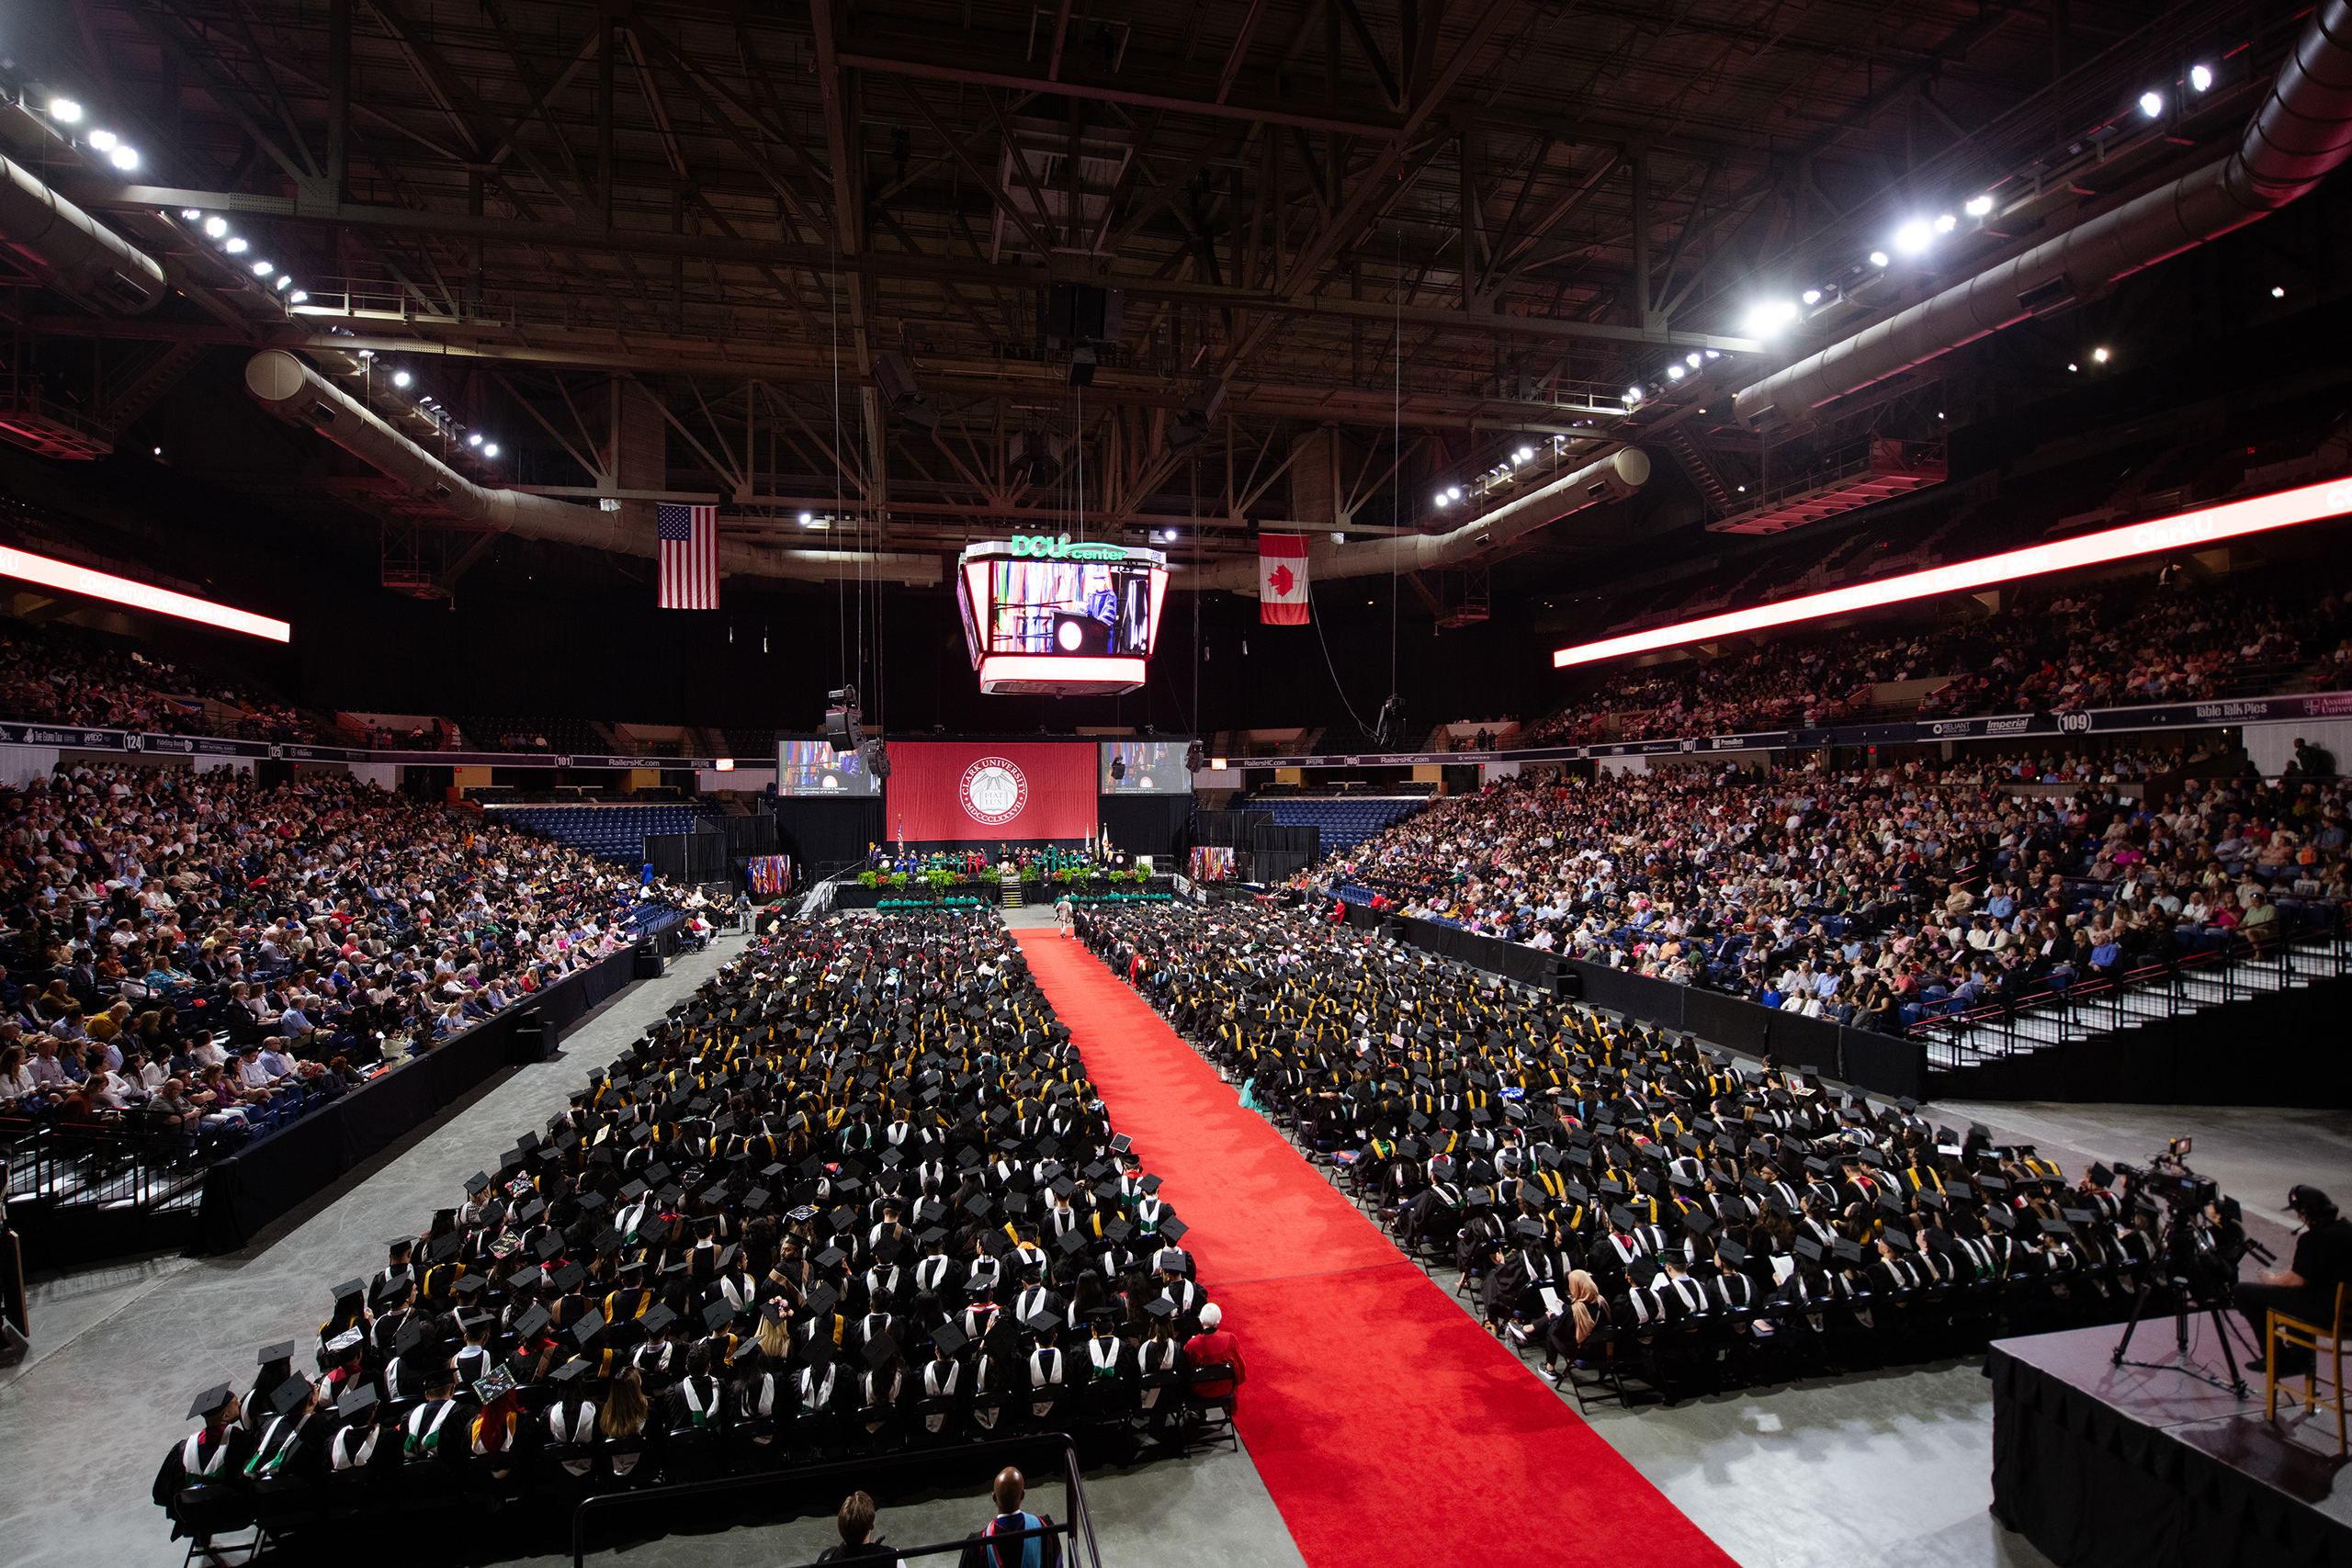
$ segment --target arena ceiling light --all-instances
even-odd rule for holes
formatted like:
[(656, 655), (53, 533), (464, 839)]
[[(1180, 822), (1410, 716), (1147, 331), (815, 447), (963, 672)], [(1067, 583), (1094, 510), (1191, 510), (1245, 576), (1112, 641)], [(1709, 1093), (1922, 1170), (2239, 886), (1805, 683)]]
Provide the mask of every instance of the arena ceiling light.
[(0, 576), (28, 581), (83, 597), (114, 603), (283, 643), (291, 641), (288, 623), (134, 581), (17, 549), (0, 547)]
[(1926, 220), (1914, 220), (1900, 226), (1892, 236), (1892, 243), (1897, 253), (1908, 255), (1921, 254), (1929, 248), (1935, 237), (1935, 229)]
[(1554, 668), (1564, 668), (1896, 604), (2155, 553), (2196, 549), (2225, 540), (2343, 515), (2352, 510), (2352, 478), (2337, 479), (1885, 580), (1559, 649), (1554, 653)]
[(84, 113), (78, 102), (61, 96), (51, 99), (48, 107), (50, 117), (62, 123), (69, 124), (78, 122)]
[(2189, 84), (2194, 90), (2200, 94), (2207, 92), (2212, 85), (2215, 75), (2210, 66), (2200, 63), (2192, 66), (2188, 75)]

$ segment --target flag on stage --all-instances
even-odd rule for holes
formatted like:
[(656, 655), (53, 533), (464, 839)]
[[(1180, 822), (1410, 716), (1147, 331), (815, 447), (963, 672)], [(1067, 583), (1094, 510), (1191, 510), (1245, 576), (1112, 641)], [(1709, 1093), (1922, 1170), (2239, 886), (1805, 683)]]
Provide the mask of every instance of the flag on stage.
[(715, 610), (719, 607), (716, 506), (661, 503), (657, 507), (660, 561), (659, 607), (664, 609)]
[(1303, 535), (1261, 534), (1259, 537), (1261, 625), (1306, 625), (1309, 619), (1307, 540)]

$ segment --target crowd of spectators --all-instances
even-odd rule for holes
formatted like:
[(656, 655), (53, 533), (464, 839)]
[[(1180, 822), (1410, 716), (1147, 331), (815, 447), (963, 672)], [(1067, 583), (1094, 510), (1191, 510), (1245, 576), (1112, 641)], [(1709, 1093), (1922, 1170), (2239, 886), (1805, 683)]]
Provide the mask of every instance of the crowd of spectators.
[(233, 710), (233, 729), (240, 739), (305, 742), (316, 739), (315, 728), (300, 712), (248, 688), (183, 670), (127, 642), (68, 626), (10, 622), (0, 635), (0, 716), (37, 723), (173, 734), (213, 734), (216, 727), (208, 714), (208, 699)]
[[(2334, 922), (2352, 887), (2346, 854), (2352, 791), (2323, 751), (2310, 748), (2283, 779), (2184, 777), (2152, 796), (2118, 787), (2126, 775), (2169, 771), (2170, 759), (2129, 750), (2111, 757), (2022, 756), (1834, 773), (1690, 767), (1568, 782), (1504, 780), (1475, 795), (1446, 798), (1302, 874), (1298, 883), (1322, 892), (1354, 886), (1410, 914), (1661, 978), (1719, 989), (1778, 1008), (1896, 1033), (1924, 1019), (2118, 977), (2149, 964), (2272, 948), (2300, 925)], [(2078, 784), (2075, 793), (2013, 794), (2004, 785), (2029, 778)]]
[(2028, 596), (1981, 621), (1934, 630), (1853, 628), (1824, 637), (1791, 637), (1764, 648), (1698, 663), (1623, 670), (1529, 732), (1524, 745), (1569, 745), (1824, 726), (1897, 716), (1872, 702), (1872, 688), (1937, 678), (1905, 711), (1926, 719), (2210, 700), (2270, 688), (2294, 671), (2320, 660), (2324, 682), (2352, 673), (2352, 618), (2333, 587), (2204, 585), (2177, 570), (2167, 576)]
[(237, 1140), (289, 1089), (333, 1097), (388, 1062), (447, 1038), (628, 942), (624, 917), (670, 892), (561, 844), (337, 774), (309, 775), (272, 787), (237, 772), (76, 766), (0, 794), (0, 1102), (11, 1114), (84, 1125), (138, 1111), (142, 1119)]

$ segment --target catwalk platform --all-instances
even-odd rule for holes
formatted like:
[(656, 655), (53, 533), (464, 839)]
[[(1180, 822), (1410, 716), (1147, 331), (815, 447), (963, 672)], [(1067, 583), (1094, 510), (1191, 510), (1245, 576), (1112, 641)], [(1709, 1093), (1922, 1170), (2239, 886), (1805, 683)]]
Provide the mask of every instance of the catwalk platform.
[[(2265, 1568), (2287, 1564), (2352, 1565), (2352, 1483), (2342, 1482), (2333, 1415), (2309, 1417), (2282, 1400), (2277, 1423), (2264, 1419), (2261, 1367), (2246, 1369), (2247, 1397), (2232, 1393), (2211, 1316), (2191, 1318), (2186, 1352), (2177, 1346), (2175, 1321), (2168, 1315), (2142, 1324), (2120, 1367), (2110, 1360), (2121, 1330), (2109, 1325), (1994, 1342), (1984, 1371), (1994, 1385), (1994, 1515), (2064, 1568)], [(2231, 1342), (2242, 1361), (2246, 1352), (2242, 1331)]]

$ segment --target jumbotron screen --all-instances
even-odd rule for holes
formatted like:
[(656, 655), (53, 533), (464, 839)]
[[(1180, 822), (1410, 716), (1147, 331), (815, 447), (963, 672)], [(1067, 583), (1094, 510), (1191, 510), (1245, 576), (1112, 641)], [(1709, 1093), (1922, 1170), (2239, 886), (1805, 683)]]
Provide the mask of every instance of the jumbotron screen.
[(1055, 695), (1113, 694), (1139, 689), (1154, 643), (1168, 582), (1165, 558), (1159, 551), (1055, 538), (1018, 537), (967, 547), (958, 561), (957, 597), (970, 655), (984, 694)]
[(857, 750), (835, 751), (823, 738), (780, 737), (778, 744), (778, 791), (781, 795), (820, 796), (876, 795), (880, 793), (879, 782), (867, 771)]
[(1189, 793), (1193, 784), (1184, 764), (1188, 739), (1119, 739), (1102, 742), (1098, 788), (1104, 795), (1163, 795)]

